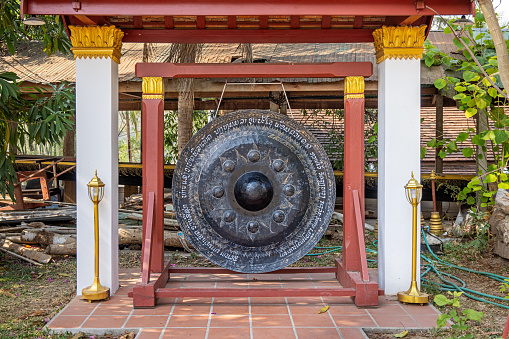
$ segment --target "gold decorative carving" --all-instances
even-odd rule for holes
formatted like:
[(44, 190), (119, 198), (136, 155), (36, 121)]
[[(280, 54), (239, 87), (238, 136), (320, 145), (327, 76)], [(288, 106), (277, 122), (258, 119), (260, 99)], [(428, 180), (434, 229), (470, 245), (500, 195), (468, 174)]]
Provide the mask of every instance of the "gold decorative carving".
[(74, 54), (74, 58), (110, 58), (116, 62), (120, 63), (122, 40), (124, 33), (119, 29), (114, 26), (68, 26), (71, 33), (72, 50)]
[(362, 98), (364, 98), (364, 90), (365, 86), (364, 77), (362, 76), (348, 76), (350, 77), (346, 77), (344, 83), (344, 87), (345, 99)]
[(154, 95), (144, 94), (142, 95), (142, 99), (164, 99), (163, 95), (156, 95), (158, 94)]
[(426, 24), (418, 27), (406, 26), (391, 27), (383, 26), (373, 32), (377, 63), (379, 63), (387, 59), (421, 59), (423, 52), (423, 46), (425, 39)]
[(163, 77), (143, 77), (142, 88), (143, 95), (142, 96), (143, 99), (164, 99), (164, 94)]

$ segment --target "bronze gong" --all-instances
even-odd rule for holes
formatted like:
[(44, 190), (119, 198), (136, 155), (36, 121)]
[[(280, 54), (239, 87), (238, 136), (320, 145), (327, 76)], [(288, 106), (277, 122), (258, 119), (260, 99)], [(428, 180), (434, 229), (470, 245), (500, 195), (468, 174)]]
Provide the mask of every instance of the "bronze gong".
[(208, 124), (193, 136), (180, 155), (173, 176), (173, 201), (178, 221), (186, 237), (197, 250), (213, 262), (225, 268), (244, 273), (257, 273), (273, 271), (288, 266), (302, 257), (312, 249), (322, 237), (329, 223), (335, 203), (335, 180), (330, 162), (323, 148), (309, 131), (289, 117), (271, 111), (259, 110), (242, 110), (219, 117)]

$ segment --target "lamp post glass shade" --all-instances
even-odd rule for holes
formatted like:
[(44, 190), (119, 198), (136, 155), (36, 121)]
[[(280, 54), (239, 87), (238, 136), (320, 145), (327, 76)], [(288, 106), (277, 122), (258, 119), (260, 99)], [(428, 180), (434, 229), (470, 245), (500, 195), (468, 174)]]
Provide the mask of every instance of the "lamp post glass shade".
[(412, 206), (414, 203), (417, 205), (419, 204), (422, 198), (422, 191), (423, 185), (422, 185), (414, 178), (413, 171), (412, 173), (412, 177), (409, 181), (405, 186), (405, 190), (407, 199)]
[(38, 17), (32, 16), (30, 16), (22, 20), (24, 25), (37, 26), (45, 25), (46, 23), (44, 20)]
[(92, 202), (100, 202), (102, 199), (104, 195), (104, 188), (105, 184), (101, 181), (101, 179), (97, 177), (97, 171), (95, 171), (95, 175), (89, 183), (87, 184), (88, 188), (89, 198), (90, 198)]

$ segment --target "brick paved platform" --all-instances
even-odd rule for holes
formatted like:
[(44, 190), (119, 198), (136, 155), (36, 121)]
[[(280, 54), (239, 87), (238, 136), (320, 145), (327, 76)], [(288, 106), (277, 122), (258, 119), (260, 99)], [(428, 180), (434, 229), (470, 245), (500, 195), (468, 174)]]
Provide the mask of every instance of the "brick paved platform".
[[(88, 332), (93, 334), (135, 332), (137, 339), (162, 338), (224, 339), (231, 338), (267, 339), (306, 338), (367, 338), (363, 329), (426, 329), (435, 326), (439, 312), (431, 305), (402, 305), (389, 296), (379, 296), (379, 308), (358, 309), (349, 297), (279, 298), (168, 298), (159, 301), (156, 309), (132, 309), (132, 299), (127, 296), (128, 291), (140, 277), (140, 269), (121, 270), (120, 277), (121, 288), (108, 301), (89, 303), (76, 297), (54, 318), (48, 324), (48, 328), (55, 331)], [(281, 288), (332, 287), (340, 286), (333, 274), (326, 273), (281, 275), (275, 274), (253, 274), (245, 275), (237, 274), (201, 275), (181, 274), (173, 276), (167, 287), (194, 288), (257, 288), (262, 287)], [(329, 311), (322, 314), (317, 313), (324, 305), (329, 305)]]

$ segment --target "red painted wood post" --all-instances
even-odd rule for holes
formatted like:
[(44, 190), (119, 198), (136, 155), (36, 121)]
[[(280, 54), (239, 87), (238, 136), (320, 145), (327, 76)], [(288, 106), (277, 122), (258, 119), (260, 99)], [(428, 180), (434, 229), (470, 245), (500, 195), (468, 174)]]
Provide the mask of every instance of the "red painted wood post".
[(365, 218), (364, 213), (364, 77), (361, 76), (345, 77), (344, 122), (345, 129), (344, 136), (344, 176), (343, 201), (344, 223), (343, 250), (343, 257), (342, 261), (343, 267), (346, 271), (356, 271), (360, 272), (362, 267), (361, 261), (358, 235), (356, 227), (355, 211), (353, 197), (353, 191), (358, 191), (361, 215), (362, 235), (364, 235), (364, 222)]
[(164, 185), (164, 155), (163, 122), (164, 96), (163, 79), (160, 77), (144, 77), (142, 85), (143, 90), (142, 101), (142, 164), (143, 186), (143, 227), (144, 239), (149, 236), (146, 232), (147, 228), (147, 219), (149, 207), (149, 192), (154, 192), (155, 196), (155, 201), (152, 250), (151, 255), (151, 272), (162, 272), (164, 264), (164, 231), (163, 227), (164, 199), (163, 193)]
[(144, 210), (147, 215), (147, 221), (145, 229), (146, 235), (144, 238), (143, 247), (142, 273), (142, 284), (147, 284), (150, 282), (151, 264), (151, 254), (153, 238), (154, 232), (153, 233), (154, 219), (154, 206), (155, 208), (154, 198), (155, 196), (153, 191), (148, 192), (148, 209)]

